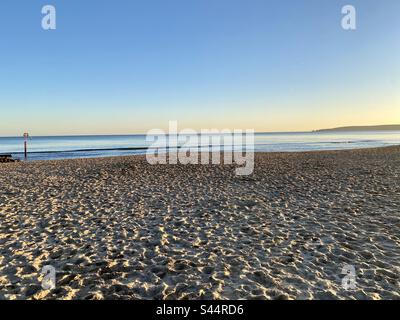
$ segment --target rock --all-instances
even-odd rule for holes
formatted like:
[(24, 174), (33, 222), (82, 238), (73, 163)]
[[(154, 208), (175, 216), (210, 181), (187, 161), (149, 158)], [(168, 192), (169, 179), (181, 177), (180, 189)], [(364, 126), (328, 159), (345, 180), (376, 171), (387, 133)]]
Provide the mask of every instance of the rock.
[(12, 155), (0, 155), (0, 163), (8, 163), (19, 162), (19, 160), (18, 159), (14, 159), (13, 160)]

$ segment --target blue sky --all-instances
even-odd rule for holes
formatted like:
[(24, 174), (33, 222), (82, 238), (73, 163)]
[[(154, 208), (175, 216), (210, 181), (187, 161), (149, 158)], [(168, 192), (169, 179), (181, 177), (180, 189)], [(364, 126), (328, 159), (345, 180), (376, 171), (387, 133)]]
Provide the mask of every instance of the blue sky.
[[(400, 0), (345, 0), (159, 0), (69, 1), (3, 0), (0, 4), (0, 105), (1, 116), (0, 135), (19, 135), (26, 130), (34, 134), (64, 134), (141, 133), (153, 128), (166, 128), (169, 120), (178, 120), (181, 127), (202, 128), (253, 128), (257, 131), (287, 131), (306, 130), (343, 125), (400, 123)], [(357, 12), (357, 31), (344, 31), (341, 27), (341, 7), (346, 4), (355, 5)], [(55, 5), (57, 12), (57, 30), (44, 31), (41, 27), (41, 7), (47, 4)]]

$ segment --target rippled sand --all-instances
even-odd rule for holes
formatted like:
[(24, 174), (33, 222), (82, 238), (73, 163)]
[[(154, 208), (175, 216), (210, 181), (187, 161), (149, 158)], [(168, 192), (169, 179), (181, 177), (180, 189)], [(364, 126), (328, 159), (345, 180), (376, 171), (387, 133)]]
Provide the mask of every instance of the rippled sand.
[[(233, 166), (149, 165), (142, 156), (96, 159), (0, 164), (0, 299), (278, 299), (400, 299), (400, 147), (387, 148), (355, 151), (273, 154), (257, 154), (254, 175), (247, 177), (235, 176)], [(57, 271), (57, 287), (52, 290), (42, 290), (40, 270), (44, 265), (53, 265)], [(345, 264), (354, 265), (356, 272), (356, 289), (345, 291), (342, 286), (342, 269)]]

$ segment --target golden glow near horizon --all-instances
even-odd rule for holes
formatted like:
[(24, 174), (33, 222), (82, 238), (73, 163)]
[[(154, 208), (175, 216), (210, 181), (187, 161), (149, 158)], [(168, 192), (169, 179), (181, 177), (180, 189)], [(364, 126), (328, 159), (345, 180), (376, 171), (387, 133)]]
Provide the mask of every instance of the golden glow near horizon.
[(351, 105), (320, 107), (316, 106), (300, 107), (298, 113), (295, 108), (284, 106), (271, 106), (241, 107), (235, 106), (226, 113), (227, 108), (206, 108), (202, 110), (196, 107), (186, 114), (180, 111), (170, 112), (168, 118), (166, 114), (152, 115), (146, 112), (125, 111), (125, 116), (116, 115), (111, 111), (103, 110), (96, 117), (95, 113), (90, 119), (93, 121), (87, 121), (87, 117), (70, 117), (66, 115), (54, 121), (49, 117), (43, 117), (39, 115), (33, 115), (27, 119), (18, 119), (4, 124), (0, 130), (0, 135), (20, 135), (20, 132), (16, 131), (15, 123), (18, 123), (21, 132), (27, 131), (34, 135), (68, 135), (91, 134), (137, 134), (146, 133), (149, 129), (159, 128), (163, 130), (168, 130), (168, 120), (178, 120), (179, 129), (190, 128), (195, 130), (208, 129), (253, 129), (257, 132), (275, 132), (308, 131), (319, 129), (350, 126), (400, 124), (400, 104), (376, 107), (373, 101), (368, 105), (359, 106), (355, 104)]

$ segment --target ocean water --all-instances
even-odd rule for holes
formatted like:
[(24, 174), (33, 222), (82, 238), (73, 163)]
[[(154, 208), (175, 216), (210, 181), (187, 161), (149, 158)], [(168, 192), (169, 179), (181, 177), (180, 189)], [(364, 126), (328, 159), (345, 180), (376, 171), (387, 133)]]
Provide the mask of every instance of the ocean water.
[[(96, 136), (32, 136), (28, 142), (28, 160), (42, 160), (97, 157), (145, 154), (145, 149), (152, 143), (146, 141), (146, 135), (98, 135)], [(352, 149), (400, 145), (400, 131), (367, 131), (363, 132), (301, 132), (279, 133), (256, 133), (255, 138), (255, 144), (254, 148), (256, 152), (294, 152), (324, 150), (335, 150)], [(24, 141), (23, 137), (0, 137), (0, 154), (12, 154), (13, 158), (24, 159), (23, 149)]]

